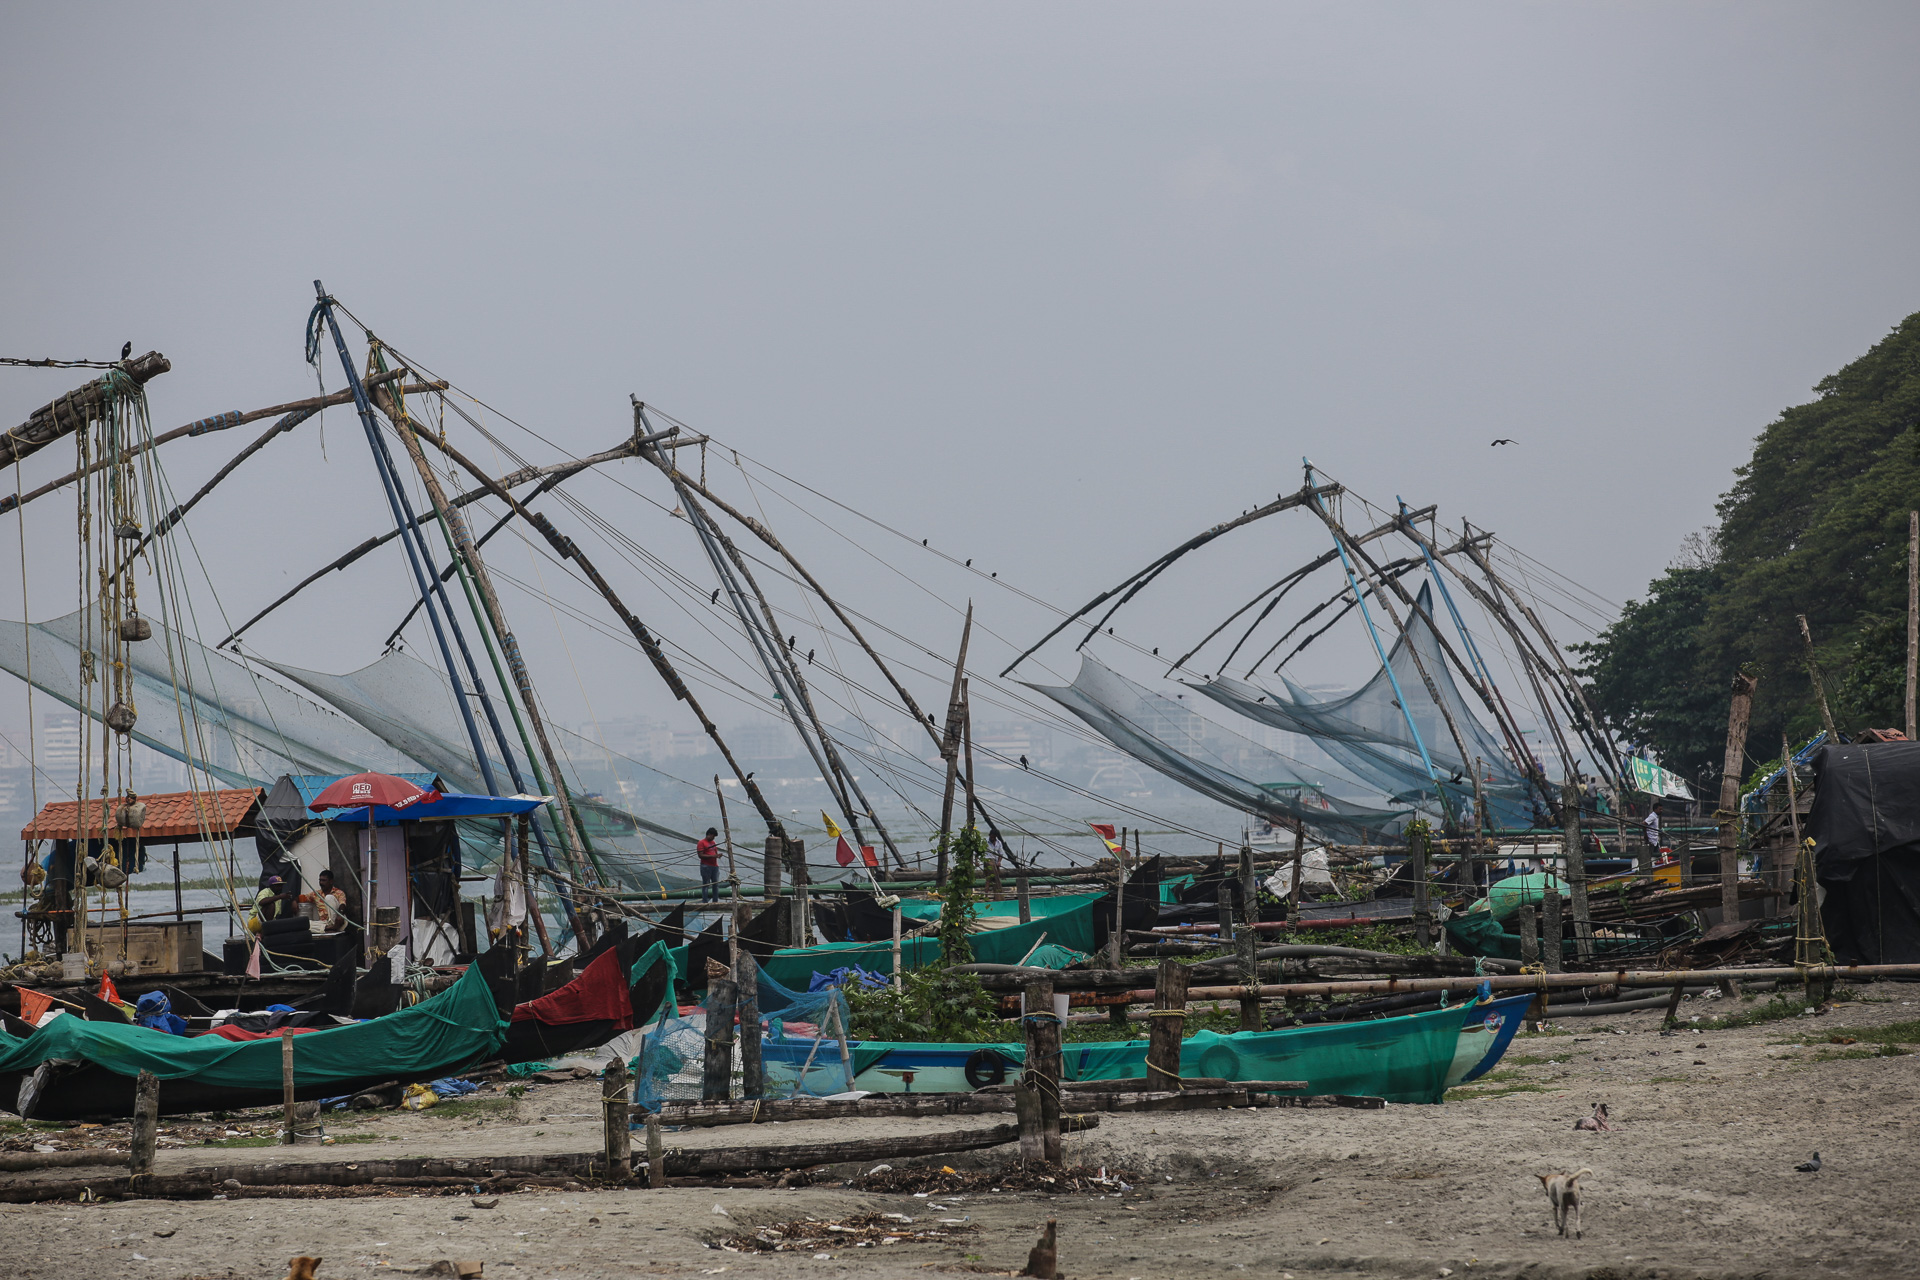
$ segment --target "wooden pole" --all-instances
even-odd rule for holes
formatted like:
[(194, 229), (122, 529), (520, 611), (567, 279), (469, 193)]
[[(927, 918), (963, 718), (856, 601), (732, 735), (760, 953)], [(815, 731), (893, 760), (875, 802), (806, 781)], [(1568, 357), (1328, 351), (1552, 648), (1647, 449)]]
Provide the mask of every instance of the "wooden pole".
[(734, 980), (738, 990), (738, 1029), (742, 1076), (742, 1096), (748, 1098), (759, 1098), (765, 1092), (760, 1018), (758, 1007), (758, 960), (738, 942), (741, 930), (752, 918), (752, 908), (735, 901), (732, 930), (736, 955), (733, 967)]
[(1123, 967), (1124, 957), (1124, 898), (1127, 876), (1127, 861), (1125, 852), (1127, 840), (1127, 829), (1122, 826), (1115, 856), (1115, 900), (1113, 910), (1113, 922), (1108, 945), (1109, 967), (1116, 970)]
[(1907, 612), (1908, 634), (1904, 707), (1906, 736), (1909, 741), (1916, 741), (1916, 683), (1920, 676), (1920, 511), (1910, 511), (1909, 528), (1908, 585), (1908, 605)]
[[(740, 880), (737, 869), (734, 846), (731, 839), (730, 826), (724, 795), (719, 776), (715, 774), (714, 783), (721, 820), (727, 860), (729, 881), (732, 898), (737, 907), (740, 897)], [(733, 950), (733, 956), (737, 960), (737, 942)]]
[(653, 1189), (665, 1189), (668, 1185), (660, 1120), (658, 1114), (650, 1114), (645, 1122), (645, 1142), (648, 1165), (648, 1186)]
[(1023, 1162), (1036, 1163), (1045, 1160), (1045, 1135), (1043, 1111), (1039, 1089), (1031, 1081), (1023, 1080), (1016, 1085), (1014, 1094), (1016, 1117), (1019, 1129), (1020, 1156)]
[(1031, 923), (1030, 888), (1030, 875), (1026, 869), (1021, 868), (1016, 875), (1016, 892), (1019, 922), (1023, 924)]
[(1592, 929), (1587, 896), (1585, 852), (1581, 832), (1581, 800), (1579, 788), (1571, 781), (1563, 786), (1562, 800), (1565, 833), (1566, 878), (1572, 912), (1576, 953), (1583, 962), (1591, 959), (1593, 952)]
[(728, 978), (709, 977), (702, 1089), (702, 1101), (718, 1101), (730, 1098), (734, 1042), (734, 1021), (737, 1011), (738, 989), (729, 972)]
[(785, 841), (789, 857), (794, 889), (792, 903), (793, 917), (792, 928), (793, 946), (803, 948), (813, 945), (812, 937), (810, 903), (810, 875), (805, 862), (804, 840), (789, 839)]
[(1524, 900), (1518, 910), (1521, 958), (1522, 964), (1530, 967), (1538, 962), (1540, 953), (1537, 920), (1537, 909), (1533, 903)]
[(517, 865), (528, 912), (541, 945), (543, 955), (551, 960), (554, 952), (536, 895), (536, 890), (530, 875), (529, 862), (530, 821), (527, 814), (521, 813), (517, 820)]
[(1545, 895), (1543, 903), (1543, 930), (1541, 934), (1543, 963), (1548, 973), (1561, 973), (1564, 965), (1564, 941), (1563, 904), (1559, 890), (1559, 883), (1564, 877), (1564, 869), (1562, 876), (1555, 877), (1555, 883)]
[(292, 1028), (283, 1028), (281, 1033), (283, 1090), (283, 1126), (282, 1143), (290, 1145), (296, 1142), (296, 1097), (294, 1043), (294, 1036)]
[(897, 992), (903, 989), (902, 924), (902, 913), (897, 901), (891, 910), (892, 936), (892, 985)]
[(1739, 916), (1738, 881), (1738, 850), (1740, 830), (1739, 803), (1745, 748), (1753, 696), (1758, 679), (1738, 672), (1732, 680), (1729, 722), (1724, 756), (1719, 811), (1720, 828), (1718, 848), (1720, 861), (1721, 901), (1724, 923), (1736, 923)]
[(130, 1175), (136, 1178), (151, 1174), (157, 1140), (157, 1132), (159, 1097), (159, 1080), (154, 1074), (143, 1070), (137, 1075), (130, 1152), (128, 1164)]
[(1154, 1090), (1177, 1090), (1181, 1088), (1180, 1065), (1190, 972), (1187, 966), (1173, 960), (1161, 960), (1157, 971), (1153, 1011), (1149, 1028), (1149, 1046), (1146, 1058), (1147, 1088)]
[[(1795, 617), (1802, 635), (1807, 671), (1815, 693), (1821, 713), (1823, 726), (1830, 739), (1837, 739), (1837, 731), (1815, 654), (1814, 646), (1806, 616), (1802, 614)], [(1908, 704), (1912, 704), (1912, 667), (1909, 663)]]
[(1303, 875), (1304, 849), (1304, 819), (1296, 818), (1294, 822), (1294, 847), (1292, 865), (1292, 876), (1289, 897), (1289, 914), (1297, 913)]
[(950, 692), (945, 729), (941, 741), (941, 755), (946, 764), (939, 842), (937, 850), (936, 886), (945, 886), (949, 864), (949, 844), (954, 793), (957, 777), (963, 709), (965, 661), (970, 638), (973, 606), (969, 601)]
[(973, 828), (976, 824), (975, 778), (971, 731), (970, 681), (962, 678), (962, 738), (964, 757), (964, 785), (966, 800), (966, 827)]
[(1049, 1163), (1059, 1163), (1061, 1158), (1060, 1118), (1061, 1024), (1054, 1007), (1053, 984), (1050, 979), (1040, 979), (1026, 984), (1024, 1027), (1027, 1050), (1025, 1080), (1038, 1092), (1042, 1115), (1043, 1159)]
[[(1251, 847), (1243, 844), (1239, 856), (1239, 873), (1242, 927), (1237, 938), (1238, 966), (1242, 982), (1249, 986), (1257, 985), (1259, 980), (1257, 956), (1259, 910)], [(1264, 1030), (1260, 1001), (1257, 996), (1243, 998), (1240, 1002), (1240, 1030), (1245, 1031)]]
[(603, 1078), (604, 1147), (608, 1179), (615, 1181), (625, 1181), (631, 1176), (631, 1097), (629, 1074), (625, 1062), (617, 1058), (608, 1063)]
[(1424, 831), (1415, 827), (1407, 832), (1409, 868), (1413, 892), (1413, 914), (1416, 943), (1424, 949), (1433, 945), (1433, 924), (1427, 842)]

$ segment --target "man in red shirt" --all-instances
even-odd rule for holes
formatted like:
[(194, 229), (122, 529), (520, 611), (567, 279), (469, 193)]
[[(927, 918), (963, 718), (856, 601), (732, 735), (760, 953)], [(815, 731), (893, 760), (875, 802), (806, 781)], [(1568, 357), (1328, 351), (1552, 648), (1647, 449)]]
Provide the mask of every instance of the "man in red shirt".
[(702, 888), (701, 902), (719, 901), (718, 877), (720, 852), (716, 839), (718, 832), (716, 828), (709, 827), (704, 838), (697, 842), (696, 851), (699, 859)]

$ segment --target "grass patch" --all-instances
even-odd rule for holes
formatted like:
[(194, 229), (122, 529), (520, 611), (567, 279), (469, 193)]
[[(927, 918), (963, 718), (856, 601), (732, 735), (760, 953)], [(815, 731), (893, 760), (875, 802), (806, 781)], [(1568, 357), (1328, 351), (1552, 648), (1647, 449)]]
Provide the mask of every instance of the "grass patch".
[(1855, 1029), (1842, 1033), (1807, 1034), (1788, 1042), (1805, 1045), (1828, 1045), (1854, 1042), (1875, 1045), (1920, 1045), (1920, 1019), (1891, 1023), (1881, 1027)]
[(1465, 1101), (1491, 1099), (1518, 1093), (1544, 1093), (1550, 1091), (1547, 1086), (1525, 1082), (1504, 1085), (1498, 1088), (1486, 1089), (1461, 1086), (1448, 1090), (1446, 1094), (1446, 1101)]
[(1874, 1059), (1905, 1056), (1912, 1051), (1892, 1042), (1871, 1047), (1841, 1048), (1822, 1049), (1815, 1052), (1810, 1060), (1816, 1062)]
[(214, 1148), (247, 1148), (280, 1145), (278, 1135), (244, 1135), (230, 1138), (204, 1140), (202, 1145)]
[(444, 1101), (415, 1114), (452, 1120), (489, 1117), (505, 1112), (510, 1112), (514, 1104), (511, 1098), (464, 1098)]
[(1563, 1055), (1549, 1056), (1531, 1054), (1503, 1056), (1502, 1063), (1506, 1066), (1514, 1068), (1549, 1065), (1566, 1065), (1565, 1058), (1590, 1052), (1586, 1050), (1566, 1050)]
[(1798, 1017), (1811, 1007), (1802, 996), (1776, 994), (1767, 1000), (1739, 1012), (1723, 1016), (1703, 1017), (1696, 1022), (1689, 1020), (1680, 1025), (1692, 1030), (1726, 1030), (1759, 1025)]

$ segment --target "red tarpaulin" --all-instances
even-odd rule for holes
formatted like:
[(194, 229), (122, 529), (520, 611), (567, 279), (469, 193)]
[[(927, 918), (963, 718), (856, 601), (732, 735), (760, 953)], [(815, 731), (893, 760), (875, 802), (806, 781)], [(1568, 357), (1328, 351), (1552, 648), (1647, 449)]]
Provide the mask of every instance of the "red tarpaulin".
[(512, 1012), (512, 1022), (534, 1020), (552, 1026), (612, 1019), (620, 1030), (630, 1029), (633, 1024), (628, 978), (614, 949), (610, 949), (592, 961), (582, 973), (562, 987), (535, 1000), (517, 1005)]
[(321, 1027), (301, 1027), (287, 1028), (264, 1031), (250, 1031), (236, 1025), (226, 1024), (212, 1029), (204, 1034), (238, 1042), (277, 1038), (290, 1030), (295, 1036), (311, 1032), (329, 1029)]

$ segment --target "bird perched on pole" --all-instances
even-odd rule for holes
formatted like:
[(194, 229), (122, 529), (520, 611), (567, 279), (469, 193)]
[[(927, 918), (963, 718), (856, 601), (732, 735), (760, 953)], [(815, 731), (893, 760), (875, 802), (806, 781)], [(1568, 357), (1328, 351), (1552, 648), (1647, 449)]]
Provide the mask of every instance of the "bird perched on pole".
[(131, 341), (128, 341), (123, 344), (123, 348), (120, 356), (121, 360), (125, 360), (131, 357), (132, 345)]

